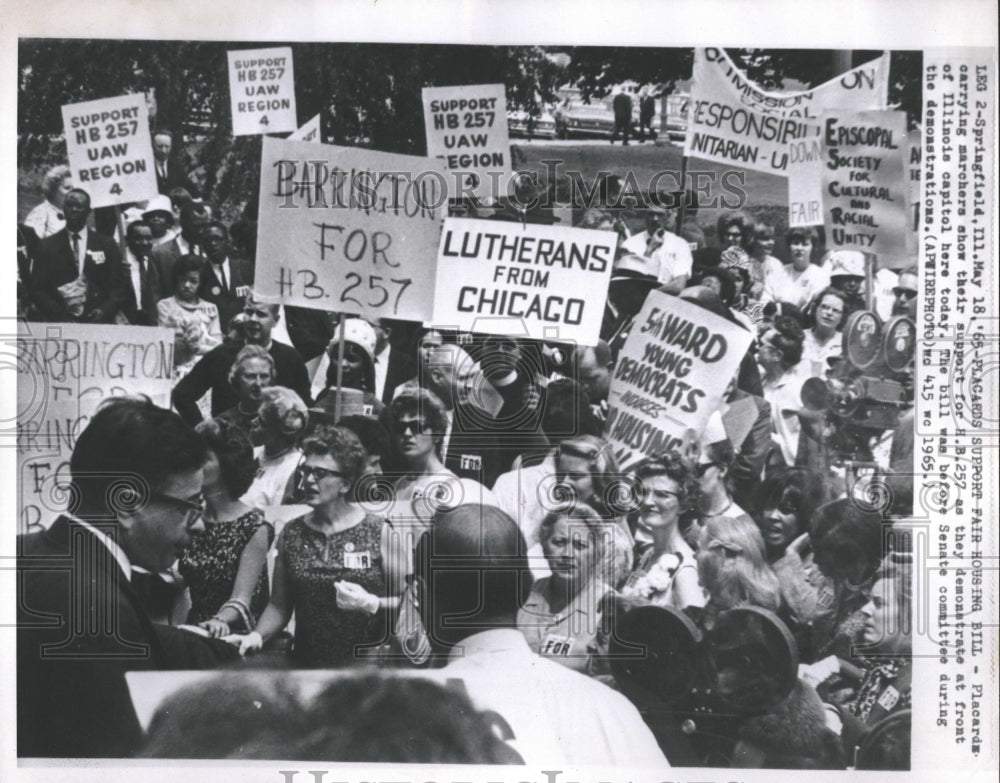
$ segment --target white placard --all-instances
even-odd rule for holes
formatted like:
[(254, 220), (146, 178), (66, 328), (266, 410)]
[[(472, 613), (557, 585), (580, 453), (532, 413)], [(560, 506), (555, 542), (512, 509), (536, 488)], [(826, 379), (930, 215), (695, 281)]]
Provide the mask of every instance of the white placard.
[(93, 208), (146, 200), (158, 195), (158, 191), (145, 96), (139, 93), (62, 106), (68, 158), (74, 185), (88, 192)]
[(234, 136), (264, 134), (294, 131), (298, 128), (297, 120), (291, 46), (264, 49), (233, 51), (228, 52), (230, 91)]

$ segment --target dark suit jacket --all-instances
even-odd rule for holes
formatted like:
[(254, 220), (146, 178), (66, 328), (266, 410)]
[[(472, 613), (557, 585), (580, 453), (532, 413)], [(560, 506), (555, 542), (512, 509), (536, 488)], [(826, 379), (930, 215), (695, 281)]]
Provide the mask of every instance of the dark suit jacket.
[(17, 653), (18, 657), (18, 755), (22, 757), (125, 757), (136, 751), (141, 741), (141, 732), (124, 677), (126, 671), (141, 670), (208, 668), (238, 656), (233, 647), (170, 627), (154, 625), (146, 615), (141, 602), (112, 554), (89, 530), (63, 515), (48, 530), (18, 537)]
[(198, 189), (190, 179), (184, 166), (179, 160), (172, 158), (167, 162), (167, 177), (161, 177), (158, 166), (153, 165), (156, 173), (158, 192), (167, 196), (173, 188), (180, 187), (185, 188), (194, 199), (199, 197)]
[(252, 285), (252, 277), (244, 260), (230, 255), (229, 260), (230, 273), (225, 287), (217, 275), (212, 264), (206, 260), (203, 269), (199, 291), (199, 297), (216, 305), (219, 312), (221, 328), (225, 334), (233, 316), (242, 312), (245, 299)]
[(164, 296), (168, 296), (174, 294), (173, 265), (182, 254), (176, 238), (168, 242), (156, 246), (151, 250), (150, 258), (157, 272), (158, 278), (163, 286)]
[(126, 286), (130, 285), (124, 277), (119, 249), (114, 241), (92, 230), (88, 230), (84, 273), (89, 284), (82, 317), (76, 318), (70, 313), (57, 289), (77, 278), (79, 273), (78, 263), (73, 254), (69, 232), (66, 228), (40, 241), (33, 265), (31, 289), (39, 320), (59, 322), (70, 321), (87, 321), (87, 314), (98, 308), (102, 314), (98, 322), (111, 323), (126, 297)]
[[(227, 340), (201, 357), (192, 369), (173, 389), (172, 402), (177, 411), (192, 427), (203, 419), (197, 403), (208, 390), (212, 392), (212, 415), (217, 416), (238, 403), (238, 397), (228, 379), (230, 369), (243, 344)], [(290, 346), (273, 340), (268, 351), (274, 360), (276, 374), (274, 385), (284, 386), (296, 392), (307, 405), (311, 404), (311, 383), (304, 363), (298, 352)]]
[(141, 291), (144, 299), (141, 303), (136, 301), (135, 293), (131, 283), (131, 272), (127, 257), (123, 262), (123, 273), (125, 277), (125, 284), (121, 311), (131, 325), (156, 326), (158, 322), (157, 302), (162, 298), (168, 295), (164, 290), (155, 266), (151, 260), (147, 258), (145, 280), (141, 280)]

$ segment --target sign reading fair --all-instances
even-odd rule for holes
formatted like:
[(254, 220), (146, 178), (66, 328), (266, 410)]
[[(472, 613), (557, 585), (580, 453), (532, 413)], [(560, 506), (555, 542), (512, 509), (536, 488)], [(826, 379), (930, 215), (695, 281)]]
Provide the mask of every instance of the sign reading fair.
[(94, 208), (150, 199), (158, 194), (145, 95), (133, 94), (62, 106), (68, 158), (74, 184), (88, 192)]
[(297, 121), (291, 46), (274, 48), (228, 52), (229, 74), (233, 128), (234, 136), (296, 131)]
[(444, 165), (438, 160), (300, 141), (263, 138), (255, 290), (263, 296), (278, 299), (283, 303), (374, 317), (427, 321), (431, 320), (435, 270), (441, 223), (447, 202)]
[(525, 335), (539, 339), (574, 341), (585, 346), (597, 343), (617, 240), (615, 232), (488, 220), (449, 218), (445, 222), (438, 255), (438, 271), (433, 322), (467, 331)]
[(422, 92), (428, 156), (442, 158), (449, 171), (456, 172), (449, 183), (451, 197), (470, 195), (495, 198), (506, 194), (506, 186), (512, 171), (507, 123), (505, 88), (502, 84), (447, 87), (425, 87)]
[(641, 459), (681, 445), (688, 429), (699, 437), (713, 411), (719, 408), (729, 380), (734, 376), (753, 338), (748, 330), (692, 303), (660, 291), (653, 291), (648, 296), (616, 363), (609, 393), (609, 410), (604, 431), (622, 467), (629, 467)]
[(881, 111), (856, 113), (828, 112), (823, 118), (823, 192), (826, 239), (828, 248), (846, 248), (877, 255), (881, 267), (894, 269), (909, 265), (907, 253), (907, 234), (911, 232), (907, 204), (909, 188), (906, 165), (910, 153), (906, 133), (906, 118), (903, 112)]
[(169, 408), (173, 368), (174, 330), (155, 327), (77, 324), (22, 324), (17, 337), (18, 397), (17, 440), (20, 519), (17, 526), (20, 533), (50, 524), (69, 500), (69, 459), (78, 438), (101, 402), (113, 396), (146, 394), (157, 404)]

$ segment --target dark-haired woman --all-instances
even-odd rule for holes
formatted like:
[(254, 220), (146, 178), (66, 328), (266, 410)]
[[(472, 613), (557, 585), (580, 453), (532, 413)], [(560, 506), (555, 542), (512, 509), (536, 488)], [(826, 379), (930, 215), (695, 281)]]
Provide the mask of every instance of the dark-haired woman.
[(387, 633), (385, 579), (380, 548), (383, 519), (348, 502), (350, 490), (364, 469), (365, 453), (358, 438), (345, 428), (334, 427), (324, 431), (322, 437), (306, 439), (302, 447), (304, 458), (298, 472), (303, 501), (313, 509), (306, 515), (287, 524), (279, 537), (271, 598), (254, 632), (230, 640), (240, 645), (241, 654), (261, 648), (267, 640), (284, 629), (295, 612), (296, 622), (293, 655), (297, 668), (331, 668), (347, 666), (364, 656), (363, 647), (381, 641)]
[(800, 413), (804, 407), (801, 397), (801, 390), (805, 379), (794, 372), (802, 357), (803, 331), (801, 325), (790, 316), (778, 316), (760, 339), (757, 356), (762, 378), (763, 396), (771, 406), (772, 426), (772, 436), (776, 446), (775, 461), (780, 461), (786, 466), (794, 465), (798, 451), (799, 437), (802, 427)]
[(810, 227), (793, 227), (785, 234), (791, 257), (791, 262), (777, 269), (772, 270), (767, 276), (762, 301), (766, 303), (771, 301), (788, 303), (803, 308), (822, 290), (828, 286), (830, 282), (828, 273), (819, 266), (812, 264), (812, 254), (818, 238), (815, 230)]
[(252, 446), (244, 433), (225, 422), (210, 420), (199, 425), (198, 430), (209, 445), (209, 458), (204, 467), (205, 533), (195, 538), (180, 560), (179, 569), (190, 592), (191, 604), (187, 622), (200, 625), (216, 637), (252, 630), (268, 602), (268, 585), (266, 558), (273, 536), (273, 529), (260, 512), (239, 500), (250, 486), (254, 475), (254, 460)]

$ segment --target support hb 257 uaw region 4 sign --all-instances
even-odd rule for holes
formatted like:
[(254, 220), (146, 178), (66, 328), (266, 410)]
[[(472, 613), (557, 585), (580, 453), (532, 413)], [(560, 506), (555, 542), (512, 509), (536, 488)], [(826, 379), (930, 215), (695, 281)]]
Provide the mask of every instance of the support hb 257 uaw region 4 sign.
[(297, 121), (291, 46), (255, 50), (229, 51), (228, 56), (233, 129), (234, 136), (296, 131), (298, 125)]
[(504, 84), (422, 88), (428, 156), (442, 158), (450, 173), (449, 196), (456, 197), (473, 194), (479, 197), (496, 198), (507, 193), (506, 188), (512, 172)]
[(500, 221), (450, 218), (445, 221), (438, 256), (438, 269), (433, 322), (471, 332), (526, 334), (532, 338), (574, 341), (585, 346), (597, 344), (617, 241), (616, 232)]
[(145, 95), (133, 94), (62, 106), (62, 110), (69, 163), (74, 184), (89, 193), (92, 208), (151, 199), (158, 194)]

